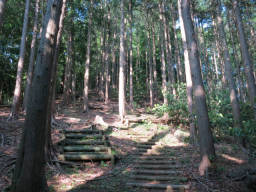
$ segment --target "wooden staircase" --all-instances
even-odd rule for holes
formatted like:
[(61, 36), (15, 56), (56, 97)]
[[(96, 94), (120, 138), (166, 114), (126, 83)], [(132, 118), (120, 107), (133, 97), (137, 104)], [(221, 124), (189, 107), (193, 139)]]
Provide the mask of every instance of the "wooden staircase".
[(156, 154), (155, 150), (159, 145), (157, 138), (152, 137), (151, 139), (145, 142), (140, 143), (137, 147), (137, 152), (133, 156), (135, 164), (130, 177), (129, 181), (127, 182), (127, 186), (132, 189), (136, 188), (139, 191), (163, 191), (168, 192), (181, 191), (186, 192), (184, 191), (189, 191), (190, 185), (186, 183), (188, 183), (188, 179), (182, 175), (183, 171), (180, 171), (183, 169), (182, 165), (177, 163), (179, 161), (164, 153)]
[(102, 130), (97, 130), (95, 125), (91, 126), (81, 130), (65, 130), (64, 132), (65, 138), (62, 142), (61, 147), (61, 153), (58, 157), (59, 160), (66, 161), (111, 161), (113, 164), (115, 161), (115, 155), (114, 155), (107, 137)]

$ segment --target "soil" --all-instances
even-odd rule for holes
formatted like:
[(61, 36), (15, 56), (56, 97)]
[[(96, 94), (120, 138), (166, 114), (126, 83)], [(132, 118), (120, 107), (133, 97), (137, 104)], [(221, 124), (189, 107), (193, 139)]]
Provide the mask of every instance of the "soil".
[[(55, 147), (59, 149), (58, 143), (63, 139), (63, 129), (83, 129), (87, 126), (93, 124), (98, 124), (105, 132), (109, 137), (110, 144), (115, 151), (118, 157), (115, 164), (111, 164), (111, 162), (58, 162), (59, 167), (52, 163), (48, 163), (46, 167), (48, 183), (50, 191), (62, 192), (66, 191), (73, 192), (77, 191), (100, 192), (115, 192), (142, 191), (142, 190), (131, 188), (126, 185), (134, 168), (134, 160), (132, 157), (136, 152), (136, 146), (142, 141), (135, 135), (144, 135), (147, 139), (163, 132), (166, 134), (159, 136), (159, 141), (163, 147), (159, 151), (173, 157), (177, 158), (183, 166), (180, 170), (190, 186), (189, 191), (208, 191), (235, 192), (254, 191), (247, 187), (246, 178), (250, 170), (255, 170), (256, 166), (255, 160), (249, 157), (247, 151), (232, 140), (220, 140), (215, 143), (217, 158), (208, 171), (206, 176), (200, 176), (198, 169), (200, 162), (199, 147), (188, 145), (188, 129), (185, 125), (152, 123), (157, 118), (151, 114), (147, 114), (145, 108), (139, 108), (127, 114), (126, 119), (132, 119), (132, 124), (127, 120), (125, 125), (121, 124), (118, 114), (118, 104), (115, 100), (107, 104), (92, 97), (89, 102), (90, 107), (90, 111), (86, 113), (82, 113), (82, 102), (78, 100), (75, 104), (63, 107), (59, 105), (55, 125), (52, 130), (52, 137)], [(0, 106), (0, 190), (3, 190), (11, 184), (11, 177), (14, 169), (17, 150), (23, 127), (25, 115), (21, 113), (18, 120), (6, 122), (10, 111), (10, 106)]]

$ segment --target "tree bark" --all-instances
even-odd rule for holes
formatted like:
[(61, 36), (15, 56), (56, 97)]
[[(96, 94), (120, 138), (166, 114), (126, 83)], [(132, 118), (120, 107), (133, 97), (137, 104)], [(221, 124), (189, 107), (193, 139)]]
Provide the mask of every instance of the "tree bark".
[(48, 104), (49, 100), (49, 93), (51, 88), (50, 84), (56, 41), (58, 31), (58, 27), (62, 4), (62, 0), (48, 0), (47, 11), (44, 22), (44, 26), (37, 56), (37, 59), (32, 86), (29, 93), (30, 99), (28, 102), (27, 113), (25, 120), (25, 124), (17, 160), (12, 182), (12, 191), (15, 192), (42, 191), (47, 191), (47, 186), (45, 172), (45, 152), (47, 132), (47, 112), (51, 110)]
[(1, 30), (4, 19), (3, 18), (5, 7), (7, 0), (0, 0), (0, 30)]
[(18, 116), (19, 109), (20, 107), (21, 91), (22, 79), (22, 75), (24, 63), (26, 47), (26, 36), (28, 23), (29, 9), (30, 4), (30, 0), (26, 0), (25, 11), (23, 25), (21, 41), (20, 48), (18, 64), (17, 71), (15, 88), (13, 98), (12, 108), (11, 110), (10, 119), (15, 118)]
[(132, 44), (133, 40), (132, 37), (133, 31), (132, 33), (133, 17), (132, 0), (129, 0), (129, 9), (130, 13), (129, 15), (130, 31), (130, 39), (129, 56), (129, 65), (130, 69), (129, 74), (130, 72), (129, 78), (130, 76), (129, 81), (130, 81), (129, 84), (130, 85), (129, 88), (130, 98), (129, 102), (130, 100), (130, 105), (132, 109), (134, 108), (133, 103), (133, 53)]
[(220, 39), (218, 40), (221, 42), (219, 42), (222, 48), (223, 53), (223, 57), (225, 68), (225, 72), (226, 78), (228, 82), (230, 93), (230, 98), (232, 109), (233, 116), (234, 120), (234, 126), (238, 128), (241, 128), (240, 109), (239, 102), (237, 97), (237, 93), (234, 79), (233, 80), (232, 69), (232, 65), (231, 65), (229, 52), (226, 38), (226, 34), (225, 34), (223, 22), (221, 16), (221, 4), (220, 0), (217, 0), (216, 3), (216, 12), (217, 14), (215, 19), (218, 26), (217, 27), (219, 34)]
[(39, 5), (39, 0), (36, 0), (35, 10), (35, 14), (33, 28), (33, 34), (31, 44), (31, 48), (29, 61), (29, 65), (27, 74), (27, 78), (26, 87), (24, 95), (24, 101), (23, 103), (24, 109), (26, 112), (26, 108), (27, 104), (29, 98), (28, 97), (29, 90), (31, 87), (32, 78), (33, 74), (34, 67), (35, 55), (36, 46), (36, 42), (38, 27), (38, 23)]
[[(109, 69), (110, 61), (109, 57), (110, 53), (110, 46), (111, 48), (110, 43), (111, 42), (110, 39), (111, 32), (110, 19), (110, 8), (108, 7), (107, 21), (106, 22), (108, 26), (107, 27), (107, 31), (108, 29), (106, 36), (107, 45), (105, 47), (105, 56), (104, 60), (105, 66), (105, 104), (108, 104), (109, 102), (109, 94), (110, 88), (109, 90), (110, 84), (110, 74)], [(106, 4), (106, 1), (105, 2)], [(107, 5), (106, 6), (107, 8)]]
[[(69, 105), (71, 101), (71, 91), (72, 73), (71, 75), (73, 62), (72, 60), (73, 54), (73, 41), (72, 26), (69, 30), (68, 28), (68, 34), (67, 49), (66, 64), (65, 69), (64, 86), (64, 90), (63, 99), (64, 105)], [(71, 18), (71, 23), (73, 22)]]
[(164, 27), (163, 32), (163, 40), (165, 47), (166, 53), (166, 57), (168, 68), (168, 79), (171, 93), (174, 95), (176, 95), (176, 92), (174, 88), (174, 74), (172, 62), (171, 49), (170, 44), (168, 42), (168, 25), (166, 17), (164, 13), (164, 2), (163, 4), (162, 0), (159, 0), (159, 6), (160, 16), (160, 20), (162, 23)]
[(198, 127), (199, 129), (199, 138), (200, 152), (202, 160), (200, 164), (199, 170), (201, 175), (204, 175), (206, 171), (210, 165), (210, 159), (215, 157), (215, 151), (214, 147), (212, 134), (211, 130), (209, 126), (209, 122), (208, 111), (206, 103), (206, 98), (202, 80), (199, 58), (197, 43), (196, 43), (194, 30), (193, 23), (191, 18), (190, 9), (190, 0), (179, 0), (178, 2), (180, 3), (182, 16), (186, 37), (189, 59), (191, 74), (192, 74), (193, 90), (196, 107)]
[(180, 1), (178, 4), (179, 19), (180, 23), (181, 34), (183, 46), (184, 59), (185, 67), (186, 85), (187, 100), (189, 116), (190, 132), (190, 142), (193, 144), (197, 143), (196, 130), (194, 121), (193, 106), (193, 86), (191, 72), (189, 60), (188, 49), (186, 39), (186, 37), (182, 15)]
[(83, 112), (87, 112), (89, 110), (88, 105), (88, 93), (89, 87), (88, 89), (89, 83), (89, 68), (90, 64), (91, 50), (91, 34), (92, 16), (92, 12), (93, 0), (90, 0), (89, 17), (88, 24), (87, 41), (87, 45), (86, 60), (85, 65), (84, 82), (84, 86), (83, 95), (84, 99), (83, 108)]
[(124, 0), (121, 0), (121, 15), (120, 32), (120, 48), (119, 65), (119, 113), (122, 124), (124, 122), (125, 110), (125, 89), (124, 84), (125, 86), (124, 75), (126, 74), (124, 74), (125, 58), (124, 41), (124, 32), (125, 34), (124, 27)]
[(250, 56), (249, 54), (248, 47), (247, 43), (245, 38), (244, 29), (241, 16), (240, 14), (239, 5), (237, 0), (232, 0), (233, 4), (233, 7), (237, 25), (238, 30), (239, 34), (239, 38), (241, 51), (245, 69), (245, 71), (247, 79), (248, 87), (249, 99), (252, 107), (254, 111), (254, 117), (256, 120), (256, 91), (255, 78), (253, 73), (253, 69)]
[(66, 10), (66, 1), (68, 0), (63, 0), (63, 2), (60, 19), (59, 24), (59, 28), (57, 36), (55, 51), (54, 55), (52, 73), (52, 91), (50, 95), (51, 107), (51, 116), (50, 114), (49, 119), (52, 117), (54, 117), (56, 109), (55, 96), (56, 98), (56, 83), (57, 69), (57, 65), (59, 56), (59, 52), (61, 41), (62, 34), (63, 30), (63, 27)]

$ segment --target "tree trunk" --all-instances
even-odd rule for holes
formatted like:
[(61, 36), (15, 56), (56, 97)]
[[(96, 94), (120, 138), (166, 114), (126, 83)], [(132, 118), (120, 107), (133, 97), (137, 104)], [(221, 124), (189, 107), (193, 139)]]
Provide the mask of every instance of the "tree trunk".
[(199, 131), (199, 138), (200, 152), (202, 160), (200, 164), (199, 170), (201, 175), (204, 175), (210, 164), (209, 158), (210, 159), (215, 157), (215, 151), (214, 147), (212, 134), (211, 130), (209, 126), (209, 122), (208, 111), (206, 103), (206, 98), (202, 80), (199, 58), (197, 43), (196, 43), (193, 24), (190, 13), (190, 0), (179, 0), (181, 8), (181, 13), (184, 27), (186, 36), (186, 40), (188, 51), (190, 67), (192, 77), (194, 97), (196, 106), (197, 119)]
[(132, 1), (133, 0), (130, 0), (129, 3), (129, 9), (130, 13), (129, 17), (130, 29), (130, 42), (129, 53), (130, 63), (129, 61), (130, 69), (130, 76), (129, 74), (130, 80), (129, 78), (130, 84), (129, 82), (130, 86), (129, 88), (130, 98), (130, 105), (133, 110), (134, 105), (133, 107), (133, 58), (132, 41), (132, 37), (133, 31), (132, 33), (133, 18)]
[(108, 31), (106, 39), (107, 43), (108, 44), (104, 47), (106, 48), (105, 53), (105, 57), (104, 61), (105, 65), (105, 104), (108, 104), (109, 102), (109, 96), (110, 78), (109, 65), (110, 61), (109, 57), (110, 53), (110, 41), (111, 43), (110, 38), (111, 33), (110, 18), (110, 9), (108, 6), (107, 23), (108, 26), (107, 27)]
[[(161, 61), (162, 65), (161, 65), (162, 81), (162, 91), (164, 100), (164, 104), (167, 105), (168, 105), (167, 94), (166, 76), (166, 68), (165, 57), (164, 44), (164, 40), (162, 36), (160, 37), (161, 39), (160, 45), (161, 47)], [(163, 34), (163, 31), (162, 32)]]
[(54, 117), (54, 116), (56, 109), (55, 96), (56, 98), (56, 83), (57, 69), (57, 65), (59, 56), (59, 52), (61, 41), (62, 34), (63, 30), (63, 25), (65, 16), (66, 8), (66, 1), (68, 0), (63, 0), (63, 2), (61, 14), (59, 24), (59, 28), (57, 36), (55, 51), (54, 56), (53, 63), (52, 80), (52, 91), (50, 95), (51, 107), (51, 114), (49, 118)]
[(34, 66), (35, 54), (36, 46), (36, 42), (38, 26), (38, 22), (39, 4), (39, 0), (36, 0), (35, 10), (35, 14), (33, 28), (33, 34), (31, 44), (31, 48), (29, 61), (29, 65), (27, 75), (26, 89), (25, 90), (23, 106), (24, 106), (24, 110), (26, 111), (26, 109), (27, 103), (29, 98), (28, 97), (29, 90), (31, 86), (33, 72)]
[(124, 84), (125, 86), (124, 75), (126, 74), (124, 74), (125, 58), (124, 41), (124, 32), (125, 34), (124, 27), (124, 0), (121, 0), (121, 15), (120, 32), (120, 48), (119, 65), (119, 113), (122, 124), (124, 122), (125, 110), (125, 89)]
[(87, 112), (89, 110), (88, 105), (88, 97), (89, 75), (89, 70), (91, 53), (91, 34), (92, 16), (92, 12), (93, 0), (90, 0), (89, 17), (88, 25), (87, 40), (87, 45), (86, 60), (85, 65), (84, 82), (84, 86), (83, 95), (84, 99), (83, 108), (83, 112)]
[(166, 53), (166, 57), (168, 68), (168, 80), (170, 85), (170, 90), (174, 96), (175, 94), (176, 96), (176, 92), (174, 88), (174, 73), (172, 63), (171, 48), (169, 47), (168, 40), (168, 25), (167, 20), (164, 14), (164, 2), (163, 4), (162, 0), (159, 0), (159, 6), (160, 16), (160, 20), (162, 23), (164, 27), (163, 31), (163, 35), (165, 36), (162, 37), (165, 47)]
[(62, 4), (62, 0), (48, 0), (47, 12), (45, 18), (43, 31), (37, 58), (37, 64), (35, 67), (35, 71), (32, 86), (29, 93), (30, 99), (28, 102), (27, 112), (22, 139), (20, 146), (14, 174), (12, 182), (12, 191), (15, 192), (42, 191), (47, 191), (47, 186), (45, 172), (45, 152), (47, 132), (47, 113), (50, 109), (48, 104), (49, 100), (49, 93), (51, 88), (50, 84), (56, 41), (58, 31), (58, 27)]
[(185, 67), (186, 85), (187, 100), (189, 116), (190, 132), (190, 140), (192, 144), (193, 144), (197, 143), (196, 130), (194, 121), (193, 106), (193, 89), (192, 78), (191, 73), (189, 60), (188, 49), (186, 40), (186, 36), (183, 22), (181, 8), (180, 3), (178, 4), (179, 18), (180, 24), (181, 34), (183, 45), (184, 59)]
[[(72, 60), (73, 54), (73, 40), (72, 27), (71, 27), (68, 32), (67, 52), (66, 61), (65, 71), (64, 84), (64, 95), (63, 99), (64, 101), (64, 105), (69, 105), (71, 101), (71, 90), (72, 74), (71, 75), (73, 62)], [(71, 18), (71, 22), (73, 22), (72, 20)]]
[(220, 0), (217, 0), (216, 5), (216, 14), (217, 12), (216, 19), (217, 27), (219, 34), (220, 39), (218, 40), (221, 42), (219, 42), (222, 48), (223, 54), (224, 57), (223, 57), (225, 68), (225, 72), (226, 78), (228, 82), (230, 91), (230, 98), (232, 109), (233, 116), (234, 120), (234, 126), (238, 128), (241, 128), (240, 111), (239, 101), (238, 101), (236, 88), (232, 73), (232, 66), (230, 61), (230, 57), (227, 43), (226, 38), (226, 34), (225, 34), (223, 22), (221, 16), (221, 5)]
[(152, 63), (152, 50), (151, 43), (150, 34), (149, 30), (150, 32), (150, 27), (148, 27), (147, 37), (148, 45), (149, 55), (148, 53), (149, 69), (149, 88), (150, 102), (150, 106), (153, 107), (153, 100), (154, 102), (153, 93), (153, 79), (152, 66), (153, 68)]
[(178, 40), (176, 28), (176, 19), (175, 12), (173, 7), (173, 3), (171, 3), (171, 11), (172, 21), (172, 25), (174, 36), (175, 53), (176, 58), (177, 74), (177, 79), (180, 83), (182, 80), (182, 69), (180, 57), (180, 50)]
[(0, 0), (0, 30), (1, 30), (4, 18), (3, 20), (3, 18), (5, 7), (5, 3), (6, 5), (7, 0)]
[(22, 73), (24, 64), (26, 47), (26, 36), (28, 23), (29, 9), (30, 4), (30, 0), (26, 0), (25, 11), (23, 25), (21, 41), (20, 48), (18, 64), (16, 79), (16, 81), (14, 93), (12, 107), (10, 117), (9, 117), (10, 119), (15, 118), (19, 115), (18, 114), (20, 106), (21, 93), (22, 77)]
[(248, 48), (248, 46), (245, 37), (243, 25), (242, 20), (240, 13), (238, 2), (237, 0), (232, 0), (233, 4), (233, 7), (237, 25), (238, 30), (239, 34), (239, 38), (241, 51), (245, 69), (245, 71), (247, 79), (248, 86), (249, 98), (251, 105), (254, 111), (254, 117), (256, 120), (256, 93), (255, 78), (253, 73), (253, 69), (249, 53)]

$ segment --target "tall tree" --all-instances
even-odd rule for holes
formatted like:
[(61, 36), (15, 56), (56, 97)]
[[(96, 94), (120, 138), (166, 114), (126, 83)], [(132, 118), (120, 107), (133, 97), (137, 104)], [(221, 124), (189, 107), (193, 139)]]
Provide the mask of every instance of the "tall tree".
[(63, 101), (65, 105), (66, 105), (70, 104), (71, 100), (71, 94), (72, 96), (71, 88), (72, 78), (72, 74), (73, 58), (73, 26), (72, 28), (73, 19), (71, 19), (71, 26), (69, 30), (68, 28), (68, 33), (67, 48), (66, 63), (65, 68), (64, 85)]
[(87, 44), (86, 59), (85, 66), (84, 81), (83, 100), (84, 98), (83, 108), (83, 112), (87, 112), (88, 110), (88, 95), (89, 73), (90, 60), (91, 54), (91, 34), (92, 16), (92, 12), (93, 0), (90, 0), (90, 5), (89, 12), (88, 16), (89, 16), (88, 21), (88, 25), (87, 40)]
[(188, 49), (186, 39), (186, 37), (182, 15), (180, 1), (178, 4), (179, 19), (180, 23), (181, 34), (183, 46), (184, 59), (185, 67), (186, 85), (187, 100), (189, 116), (190, 130), (190, 139), (191, 143), (196, 143), (196, 132), (194, 120), (193, 107), (193, 86), (191, 72), (189, 60)]
[(209, 124), (208, 109), (207, 109), (205, 92), (202, 80), (199, 58), (197, 43), (196, 42), (194, 29), (190, 11), (190, 0), (178, 0), (178, 3), (180, 3), (181, 11), (182, 18), (186, 36), (186, 40), (188, 51), (189, 59), (191, 74), (192, 74), (193, 90), (196, 108), (198, 128), (199, 132), (199, 141), (201, 158), (202, 158), (199, 169), (201, 175), (204, 175), (206, 170), (210, 165), (210, 159), (215, 157), (215, 151), (213, 141), (212, 133)]
[(243, 61), (245, 69), (246, 76), (247, 80), (249, 97), (250, 102), (252, 107), (254, 111), (254, 117), (256, 120), (256, 91), (255, 78), (253, 72), (253, 67), (252, 65), (247, 43), (244, 32), (244, 29), (241, 16), (240, 11), (239, 5), (237, 0), (232, 0), (233, 4), (234, 13), (236, 20), (237, 27), (238, 29), (240, 45)]
[(7, 0), (0, 0), (0, 29), (1, 29), (3, 22), (4, 19), (3, 18), (5, 7), (5, 3), (6, 5)]
[(47, 133), (47, 111), (50, 110), (48, 103), (49, 99), (50, 83), (53, 64), (54, 50), (55, 48), (62, 3), (62, 0), (48, 0), (47, 6), (47, 10), (44, 21), (44, 25), (39, 47), (32, 86), (29, 93), (30, 99), (28, 103), (27, 111), (22, 139), (20, 145), (18, 156), (12, 182), (12, 191), (15, 192), (42, 191), (47, 191), (47, 186), (45, 174), (45, 148)]
[(133, 21), (133, 13), (132, 0), (129, 0), (129, 12), (130, 12), (129, 16), (130, 32), (129, 30), (130, 35), (130, 39), (128, 40), (130, 40), (129, 53), (129, 67), (130, 65), (129, 83), (130, 87), (129, 85), (130, 101), (129, 99), (130, 103), (130, 105), (133, 109), (133, 51), (132, 46), (133, 40), (132, 42), (132, 37), (133, 31), (132, 33)]
[(121, 13), (120, 30), (120, 44), (119, 69), (119, 113), (122, 124), (124, 122), (125, 110), (125, 86), (124, 75), (125, 77), (124, 71), (125, 73), (124, 67), (126, 62), (125, 59), (124, 39), (124, 32), (125, 34), (124, 27), (124, 0), (121, 0), (120, 4)]
[(212, 2), (217, 4), (215, 5), (216, 9), (216, 22), (218, 26), (217, 27), (219, 34), (219, 42), (222, 48), (223, 54), (223, 58), (225, 67), (225, 71), (224, 75), (226, 75), (226, 79), (228, 83), (230, 92), (230, 98), (232, 109), (232, 111), (234, 119), (234, 123), (235, 127), (241, 128), (240, 113), (240, 109), (239, 102), (237, 97), (237, 93), (234, 78), (233, 80), (232, 69), (232, 65), (231, 65), (229, 52), (226, 38), (226, 34), (224, 30), (224, 27), (221, 15), (221, 4), (220, 0), (217, 0)]
[(26, 87), (24, 95), (24, 99), (23, 106), (26, 112), (26, 107), (28, 99), (29, 99), (28, 96), (29, 90), (31, 86), (33, 70), (34, 68), (35, 57), (36, 43), (37, 38), (38, 24), (39, 5), (40, 0), (36, 0), (35, 8), (35, 12), (33, 28), (33, 34), (31, 43), (31, 47), (30, 54), (28, 70), (27, 74)]
[(22, 33), (20, 48), (19, 57), (17, 68), (16, 82), (14, 91), (12, 107), (11, 112), (9, 119), (16, 118), (18, 114), (20, 106), (21, 92), (22, 79), (22, 75), (25, 57), (26, 45), (26, 36), (27, 32), (28, 20), (29, 12), (30, 0), (26, 0), (24, 17)]

